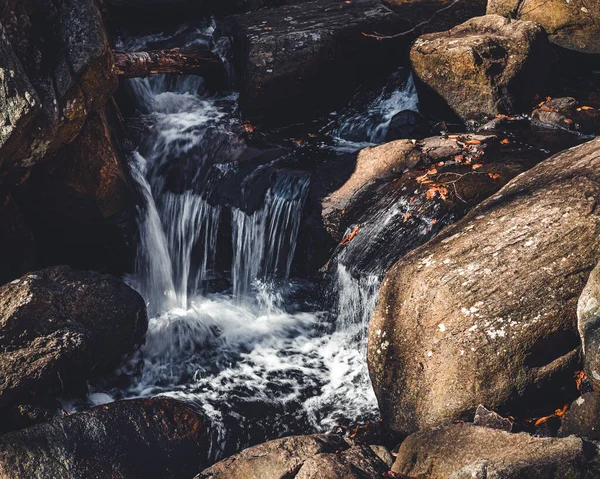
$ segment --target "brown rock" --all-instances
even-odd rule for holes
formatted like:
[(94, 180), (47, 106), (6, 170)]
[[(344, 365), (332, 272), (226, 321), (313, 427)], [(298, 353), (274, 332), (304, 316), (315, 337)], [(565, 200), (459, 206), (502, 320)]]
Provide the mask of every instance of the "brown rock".
[(478, 426), (507, 431), (507, 432), (511, 432), (513, 427), (512, 421), (503, 417), (497, 413), (488, 409), (482, 405), (478, 405), (473, 422), (474, 425)]
[(595, 390), (600, 390), (600, 279), (600, 267), (596, 266), (591, 273), (579, 299), (577, 310), (578, 324), (578, 330), (581, 338), (584, 361), (584, 367), (587, 379)]
[(125, 355), (142, 342), (147, 328), (147, 316), (144, 302), (139, 294), (114, 277), (93, 272), (76, 271), (64, 266), (58, 266), (31, 273), (0, 287), (0, 408), (5, 408), (20, 401), (26, 401), (32, 398), (50, 397), (71, 387), (82, 385), (94, 375), (109, 371), (120, 363)]
[(570, 97), (549, 99), (534, 109), (531, 115), (532, 122), (536, 125), (548, 128), (557, 128), (569, 130), (576, 130), (586, 134), (594, 134), (600, 132), (600, 112), (596, 109), (586, 105), (582, 105), (574, 98)]
[(537, 438), (525, 433), (516, 434), (465, 424), (418, 432), (408, 437), (401, 445), (392, 471), (406, 478), (451, 479), (464, 479), (494, 477), (500, 477), (504, 479), (543, 479), (584, 478), (589, 469), (585, 455), (583, 441), (573, 437), (564, 439), (548, 438)]
[(558, 434), (561, 438), (574, 435), (596, 441), (600, 439), (600, 393), (596, 392), (591, 392), (582, 395), (581, 397), (573, 401), (566, 413), (561, 419), (561, 425)]
[(549, 45), (542, 28), (531, 22), (512, 21), (497, 15), (489, 15), (472, 19), (448, 31), (424, 35), (416, 40), (411, 50), (410, 58), (420, 89), (420, 96), (423, 107), (430, 110), (446, 105), (460, 120), (480, 122), (500, 114), (513, 114), (530, 108), (534, 97), (545, 80), (546, 58), (549, 52)]
[(496, 409), (524, 409), (530, 400), (547, 400), (549, 390), (559, 402), (558, 389), (565, 384), (570, 384), (579, 358), (580, 341), (576, 329), (577, 302), (600, 253), (600, 215), (594, 201), (600, 194), (600, 140), (596, 139), (558, 154), (512, 180), (495, 195), (478, 205), (463, 219), (445, 230), (433, 240), (399, 260), (387, 274), (381, 288), (378, 304), (369, 327), (368, 361), (371, 377), (384, 421), (392, 430), (405, 434), (473, 413), (479, 403)]
[(594, 1), (590, 2), (583, 0), (572, 0), (568, 1), (560, 0), (488, 0), (487, 14), (497, 14), (509, 17), (538, 23), (545, 29), (551, 42), (566, 49), (587, 53), (600, 54), (600, 24), (598, 20), (600, 16), (600, 4)]

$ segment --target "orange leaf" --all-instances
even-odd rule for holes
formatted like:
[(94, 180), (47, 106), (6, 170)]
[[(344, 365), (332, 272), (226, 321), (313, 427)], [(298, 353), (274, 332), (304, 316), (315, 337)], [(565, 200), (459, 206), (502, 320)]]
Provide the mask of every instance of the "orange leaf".
[(468, 145), (480, 145), (481, 143), (481, 141), (476, 139), (471, 139), (473, 140), (469, 140), (465, 141), (465, 144)]
[(501, 140), (500, 144), (505, 145), (510, 144), (510, 140), (508, 138), (504, 138), (506, 139)]
[(341, 245), (345, 245), (351, 241), (353, 241), (352, 240), (360, 230), (360, 226), (356, 226), (349, 235), (342, 239), (341, 244)]
[(484, 165), (480, 164), (482, 163), (472, 164), (472, 169), (475, 170), (479, 169)]
[(406, 223), (410, 217), (411, 218), (413, 216), (412, 213), (407, 213), (403, 215), (403, 223)]
[(488, 173), (488, 176), (493, 179), (497, 179), (500, 178), (500, 174), (496, 173)]

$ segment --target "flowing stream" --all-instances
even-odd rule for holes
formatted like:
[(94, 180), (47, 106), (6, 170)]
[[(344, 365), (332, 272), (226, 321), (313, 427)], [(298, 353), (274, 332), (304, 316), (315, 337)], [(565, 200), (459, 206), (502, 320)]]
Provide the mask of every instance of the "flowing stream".
[[(130, 164), (143, 199), (139, 209), (140, 243), (136, 272), (128, 281), (146, 299), (150, 320), (146, 343), (112, 379), (92, 386), (87, 400), (98, 405), (118, 399), (164, 395), (176, 397), (194, 405), (211, 419), (215, 428), (214, 460), (247, 446), (283, 435), (330, 431), (335, 425), (368, 421), (377, 417), (377, 406), (365, 365), (367, 323), (375, 306), (382, 270), (352, 276), (341, 261), (327, 289), (332, 291), (333, 305), (326, 305), (315, 283), (291, 277), (299, 232), (310, 185), (310, 172), (283, 166), (275, 159), (252, 171), (239, 185), (240, 196), (259, 199), (252, 208), (241, 202), (219, 202), (224, 180), (238, 173), (248, 147), (238, 138), (237, 94), (210, 96), (204, 92), (202, 78), (159, 76), (128, 81), (139, 116), (140, 141)], [(342, 114), (332, 133), (344, 142), (381, 142), (392, 114), (405, 108), (416, 108), (416, 95), (411, 81), (400, 91), (388, 88), (375, 93), (363, 115), (355, 109)], [(261, 188), (254, 177), (262, 170), (268, 171), (269, 184)], [(132, 50), (144, 45), (139, 38), (129, 45)], [(203, 29), (201, 39), (211, 38)]]

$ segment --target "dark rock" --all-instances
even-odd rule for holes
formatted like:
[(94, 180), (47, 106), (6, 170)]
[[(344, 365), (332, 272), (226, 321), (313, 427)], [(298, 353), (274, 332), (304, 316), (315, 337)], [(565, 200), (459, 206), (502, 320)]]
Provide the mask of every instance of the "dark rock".
[(534, 124), (542, 127), (557, 128), (569, 130), (576, 130), (586, 134), (595, 134), (600, 132), (600, 112), (595, 108), (584, 105), (580, 105), (576, 99), (571, 97), (564, 98), (555, 98), (547, 100), (534, 109), (531, 115), (532, 121)]
[(464, 479), (500, 477), (504, 479), (541, 479), (584, 478), (586, 473), (591, 472), (584, 450), (583, 440), (573, 437), (561, 439), (534, 437), (526, 433), (515, 434), (466, 424), (460, 424), (419, 432), (408, 437), (401, 445), (392, 471), (406, 478), (451, 479)]
[(19, 183), (26, 177), (30, 168), (47, 154), (72, 141), (82, 127), (89, 112), (103, 105), (117, 86), (116, 76), (112, 73), (112, 55), (100, 14), (94, 0), (32, 0), (27, 2), (9, 0), (0, 6), (0, 21), (3, 27), (2, 54), (5, 71), (14, 71), (14, 77), (5, 73), (0, 80), (4, 96), (0, 101), (5, 113), (3, 132), (0, 136), (0, 181), (9, 184)]
[(545, 81), (550, 47), (544, 32), (540, 26), (531, 22), (512, 21), (496, 14), (472, 19), (448, 31), (424, 35), (415, 42), (411, 50), (410, 57), (419, 90), (421, 105), (428, 111), (450, 109), (452, 114), (463, 121), (481, 122), (501, 114), (511, 114), (530, 109), (534, 97)]
[(400, 139), (418, 139), (426, 137), (431, 131), (431, 127), (419, 113), (411, 110), (403, 110), (392, 117), (386, 138), (386, 142), (388, 142)]
[(562, 419), (561, 426), (558, 432), (559, 437), (564, 437), (574, 435), (596, 441), (600, 439), (600, 393), (596, 392), (591, 392), (583, 395), (572, 403)]
[[(369, 327), (368, 359), (371, 378), (384, 421), (394, 432), (407, 434), (452, 419), (468, 417), (482, 403), (494, 409), (515, 413), (527, 409), (533, 400), (540, 405), (551, 398), (559, 403), (574, 392), (573, 375), (578, 364), (580, 343), (576, 328), (577, 301), (600, 252), (600, 216), (594, 200), (600, 193), (600, 140), (596, 139), (551, 157), (511, 181), (495, 195), (478, 205), (463, 219), (446, 229), (427, 244), (411, 252), (393, 266), (382, 283), (377, 307)], [(570, 384), (573, 391), (560, 390)]]
[(252, 14), (232, 17), (224, 27), (224, 33), (233, 36), (240, 92), (240, 102), (243, 115), (252, 121), (275, 122), (293, 122), (309, 118), (315, 118), (345, 104), (356, 86), (380, 74), (389, 73), (398, 64), (397, 41), (381, 42), (362, 34), (375, 31), (391, 33), (403, 28), (408, 23), (377, 0), (355, 0), (351, 2), (340, 2), (336, 0), (318, 0), (272, 9), (265, 9)]
[(583, 0), (572, 0), (568, 1), (558, 0), (488, 0), (487, 14), (497, 14), (513, 18), (535, 22), (541, 25), (547, 33), (551, 42), (559, 46), (567, 49), (585, 53), (600, 54), (600, 25), (597, 20), (600, 16), (600, 4)]
[(144, 301), (136, 292), (114, 277), (93, 272), (76, 271), (64, 266), (58, 266), (31, 273), (0, 287), (0, 407), (4, 408), (17, 403), (26, 402), (33, 398), (47, 397), (84, 383), (92, 376), (109, 371), (118, 365), (124, 356), (142, 342), (147, 326), (147, 319)]
[(178, 401), (165, 398), (134, 400), (109, 404), (64, 417), (58, 417), (49, 422), (20, 431), (8, 433), (0, 437), (0, 478), (105, 478), (110, 477), (126, 479), (151, 478), (171, 478), (176, 479), (190, 477), (208, 463), (208, 453), (210, 446), (210, 426), (207, 420)]
[(19, 276), (32, 269), (35, 263), (36, 255), (36, 247), (33, 235), (14, 200), (10, 194), (0, 198), (0, 228), (2, 232), (0, 236), (0, 284), (3, 284)]
[(118, 139), (110, 127), (104, 110), (91, 112), (77, 138), (33, 168), (29, 179), (17, 189), (16, 195), (24, 215), (33, 231), (39, 247), (39, 260), (42, 265), (67, 264), (75, 268), (105, 270), (118, 274), (132, 270), (137, 232), (134, 188), (129, 173), (129, 168), (118, 147)]
[(592, 385), (595, 390), (600, 390), (600, 267), (596, 266), (591, 273), (579, 299), (577, 310), (578, 324), (578, 330), (581, 338), (584, 360), (584, 368), (587, 379)]
[(275, 440), (249, 448), (214, 465), (199, 474), (195, 479), (247, 479), (251, 478), (272, 479), (283, 479), (291, 477), (307, 479), (365, 479), (380, 476), (389, 469), (381, 459), (367, 446), (353, 445), (337, 435), (315, 435), (311, 436), (294, 436)]
[(477, 426), (486, 427), (511, 432), (513, 428), (513, 422), (509, 419), (503, 417), (497, 413), (488, 409), (484, 405), (479, 405), (476, 410), (473, 424)]

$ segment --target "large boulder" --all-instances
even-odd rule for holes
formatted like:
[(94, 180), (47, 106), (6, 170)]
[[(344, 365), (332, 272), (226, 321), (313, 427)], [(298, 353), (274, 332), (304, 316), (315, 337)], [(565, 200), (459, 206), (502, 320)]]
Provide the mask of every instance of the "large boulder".
[(65, 264), (81, 269), (109, 270), (115, 274), (130, 271), (135, 253), (135, 239), (137, 234), (135, 192), (124, 157), (119, 148), (119, 137), (112, 131), (111, 124), (104, 109), (91, 112), (77, 138), (71, 143), (64, 146), (32, 169), (30, 176), (16, 191), (17, 200), (39, 246), (38, 257), (41, 264)]
[(596, 391), (585, 393), (574, 401), (561, 419), (561, 425), (557, 435), (564, 437), (574, 435), (596, 441), (600, 440), (600, 393)]
[(600, 192), (600, 138), (553, 156), (511, 181), (496, 194), (476, 207), (463, 219), (445, 230), (433, 240), (407, 255), (393, 266), (382, 283), (378, 304), (369, 327), (368, 363), (371, 377), (384, 421), (395, 431), (406, 434), (453, 419), (469, 416), (480, 403), (502, 411), (525, 411), (533, 400), (539, 407), (546, 401), (562, 401), (560, 393), (564, 384), (570, 384), (579, 359), (580, 342), (576, 325), (577, 301), (600, 254), (600, 212), (595, 204)]
[(515, 21), (496, 15), (474, 18), (448, 31), (423, 35), (416, 40), (410, 52), (410, 58), (420, 92), (420, 98), (423, 108), (434, 111), (439, 108), (450, 109), (451, 113), (463, 121), (481, 121), (495, 117), (499, 114), (511, 114), (530, 110), (535, 96), (544, 84), (548, 62), (549, 44), (543, 29), (533, 22)]
[(352, 444), (339, 435), (314, 435), (312, 436), (293, 436), (275, 440), (249, 448), (216, 464), (200, 473), (195, 479), (284, 479), (288, 478), (307, 479), (365, 479), (382, 476), (390, 469), (370, 447)]
[(587, 452), (586, 447), (581, 439), (571, 437), (563, 439), (534, 437), (526, 433), (517, 434), (466, 424), (459, 424), (432, 430), (421, 431), (408, 437), (401, 445), (392, 471), (404, 478), (455, 479), (489, 478), (518, 479), (522, 478), (535, 479), (554, 479), (595, 477), (586, 456)]
[(13, 198), (9, 193), (5, 195), (0, 195), (0, 226), (2, 233), (0, 236), (0, 285), (8, 281), (20, 276), (33, 268), (36, 260), (36, 244), (32, 233), (26, 221)]
[(125, 355), (142, 342), (147, 328), (147, 316), (144, 302), (139, 294), (114, 277), (93, 272), (76, 271), (63, 266), (44, 269), (24, 276), (5, 285), (0, 288), (0, 409), (34, 398), (39, 399), (85, 384), (86, 380), (95, 375), (106, 372), (119, 365)]
[(63, 417), (19, 431), (8, 433), (0, 437), (0, 478), (6, 479), (23, 478), (113, 478), (128, 479), (149, 478), (191, 478), (195, 472), (208, 464), (211, 437), (210, 424), (206, 419), (174, 399), (158, 398), (147, 400), (135, 400), (118, 402)]
[(317, 0), (271, 9), (264, 9), (252, 14), (232, 17), (224, 27), (224, 33), (233, 36), (236, 68), (239, 75), (240, 101), (244, 116), (253, 121), (276, 122), (293, 122), (308, 118), (315, 118), (344, 104), (358, 84), (391, 70), (397, 65), (397, 41), (380, 42), (363, 34), (370, 32), (394, 33), (409, 24), (378, 0), (355, 0), (351, 2), (340, 2), (336, 0)]
[(600, 24), (598, 20), (600, 16), (600, 4), (594, 1), (576, 0), (488, 0), (487, 14), (497, 14), (513, 18), (535, 22), (541, 25), (546, 31), (551, 42), (566, 49), (587, 53), (600, 54)]
[(32, 1), (9, 0), (0, 6), (0, 22), (2, 29), (0, 44), (0, 90), (1, 122), (0, 143), (0, 182), (11, 184), (18, 183), (26, 177), (30, 168), (48, 153), (73, 140), (84, 123), (88, 113), (104, 104), (118, 84), (112, 69), (112, 55), (99, 10), (93, 0)]
[(577, 311), (578, 321), (578, 329), (581, 339), (584, 358), (584, 368), (588, 379), (592, 384), (595, 390), (600, 390), (600, 264), (591, 273), (579, 299)]

